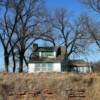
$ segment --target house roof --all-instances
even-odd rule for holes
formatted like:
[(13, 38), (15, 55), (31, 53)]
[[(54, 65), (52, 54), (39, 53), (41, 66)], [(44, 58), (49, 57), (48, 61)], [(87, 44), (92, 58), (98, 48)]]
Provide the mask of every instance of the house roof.
[(38, 47), (37, 51), (40, 52), (51, 52), (56, 51), (56, 48), (52, 47)]
[(87, 62), (83, 60), (71, 60), (67, 63), (69, 63), (69, 65), (79, 67), (89, 67), (89, 62)]
[[(62, 48), (61, 49), (64, 53), (64, 48), (65, 50), (64, 46), (59, 46), (61, 47), (58, 46), (52, 47), (54, 46), (43, 47), (39, 46), (36, 44), (34, 44), (33, 47), (33, 52), (50, 52), (57, 51), (59, 47), (60, 48)], [(35, 49), (34, 50), (34, 48), (35, 48)]]
[(57, 58), (48, 58), (44, 57), (40, 58), (38, 57), (34, 57), (30, 59), (29, 63), (58, 63), (59, 61), (59, 64), (62, 60), (63, 59)]

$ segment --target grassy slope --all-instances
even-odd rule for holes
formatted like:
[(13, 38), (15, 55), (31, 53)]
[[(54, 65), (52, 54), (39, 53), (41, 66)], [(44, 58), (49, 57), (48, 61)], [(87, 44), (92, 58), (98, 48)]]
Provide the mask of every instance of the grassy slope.
[[(22, 74), (15, 73), (17, 74), (9, 73), (0, 73), (0, 100), (35, 100), (66, 100), (68, 99), (68, 95), (72, 92), (68, 90), (72, 89), (73, 92), (74, 90), (74, 94), (77, 93), (78, 90), (82, 89), (86, 92), (84, 92), (85, 98), (80, 98), (79, 100), (100, 100), (100, 75), (99, 73), (89, 74), (82, 74), (64, 73), (38, 73), (34, 74), (20, 73)], [(79, 99), (73, 96), (71, 100), (77, 100)]]

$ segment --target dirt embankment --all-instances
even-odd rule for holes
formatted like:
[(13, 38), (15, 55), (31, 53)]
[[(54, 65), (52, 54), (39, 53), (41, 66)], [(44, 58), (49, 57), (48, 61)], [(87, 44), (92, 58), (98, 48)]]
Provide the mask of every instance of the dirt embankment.
[(39, 73), (31, 74), (25, 73), (17, 74), (19, 73), (13, 74), (15, 73), (0, 73), (0, 100), (100, 100), (100, 73), (88, 74), (83, 74), (65, 73)]

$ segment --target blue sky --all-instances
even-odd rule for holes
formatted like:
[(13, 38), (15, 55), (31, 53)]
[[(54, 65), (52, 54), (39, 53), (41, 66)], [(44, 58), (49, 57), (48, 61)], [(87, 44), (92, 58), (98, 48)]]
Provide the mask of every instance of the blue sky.
[(87, 9), (89, 8), (85, 6), (79, 2), (81, 0), (44, 0), (46, 1), (46, 5), (50, 12), (52, 12), (57, 8), (66, 8), (70, 13), (71, 11), (72, 15), (74, 15), (76, 18), (79, 14), (83, 13), (87, 13), (93, 17), (93, 18), (98, 19), (96, 18), (100, 19), (99, 16), (99, 14), (95, 12), (94, 13), (91, 9)]
[(46, 4), (49, 9), (49, 10), (53, 11), (54, 9), (58, 8), (62, 7), (60, 8), (65, 8), (71, 11), (76, 15), (77, 15), (81, 12), (82, 12), (86, 11), (85, 7), (81, 4), (77, 1), (79, 0), (46, 0)]
[[(95, 12), (95, 14), (90, 10), (87, 10), (87, 9), (84, 5), (80, 4), (78, 0), (45, 0), (46, 2), (46, 6), (50, 12), (51, 13), (52, 12), (57, 8), (65, 8), (69, 10), (69, 11), (73, 13), (72, 15), (76, 17), (77, 16), (82, 12), (88, 12), (89, 11), (89, 12), (93, 17), (94, 19), (97, 15), (98, 16)], [(94, 46), (89, 49), (92, 49), (92, 54), (91, 52), (89, 56), (88, 54), (86, 58), (89, 60), (90, 61), (95, 61), (100, 60), (100, 53), (96, 52), (95, 51), (96, 47)], [(3, 64), (3, 51), (1, 47), (1, 44), (0, 46), (0, 65)], [(81, 55), (80, 59), (83, 58), (84, 58), (86, 57), (82, 57)], [(2, 12), (1, 10), (0, 12)]]
[[(79, 16), (82, 12), (84, 13), (86, 13), (84, 12), (89, 13), (89, 15), (90, 15), (95, 19), (99, 18), (98, 17), (98, 14), (89, 9), (85, 6), (78, 1), (80, 0), (46, 0), (46, 5), (50, 12), (52, 12), (57, 8), (66, 8), (69, 12), (74, 13), (72, 15), (76, 17)], [(91, 52), (85, 56), (83, 57), (84, 56), (77, 57), (80, 59), (87, 59), (87, 60), (95, 62), (96, 61), (100, 60), (100, 55), (99, 51), (95, 51), (98, 49), (94, 44), (93, 46), (91, 46), (90, 50)]]

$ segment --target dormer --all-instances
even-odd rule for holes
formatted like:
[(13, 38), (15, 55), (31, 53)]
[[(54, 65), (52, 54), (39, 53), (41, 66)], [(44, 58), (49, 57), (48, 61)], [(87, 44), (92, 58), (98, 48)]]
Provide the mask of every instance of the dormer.
[(56, 50), (55, 52), (54, 47), (38, 47), (39, 57), (43, 58), (41, 57), (50, 58), (56, 58)]
[(37, 44), (33, 44), (33, 56), (37, 56), (41, 58), (43, 57), (48, 58), (56, 58), (57, 53), (57, 49), (56, 51), (55, 47), (39, 47)]
[(56, 51), (40, 51), (39, 53), (39, 57), (43, 57), (50, 58), (56, 58)]
[(32, 47), (33, 52), (36, 52), (38, 49), (38, 44), (33, 44), (33, 49)]
[(33, 56), (36, 57), (43, 58), (41, 57), (46, 58), (55, 58), (61, 55), (62, 55), (63, 51), (62, 53), (62, 47), (40, 47), (36, 44), (33, 44)]

